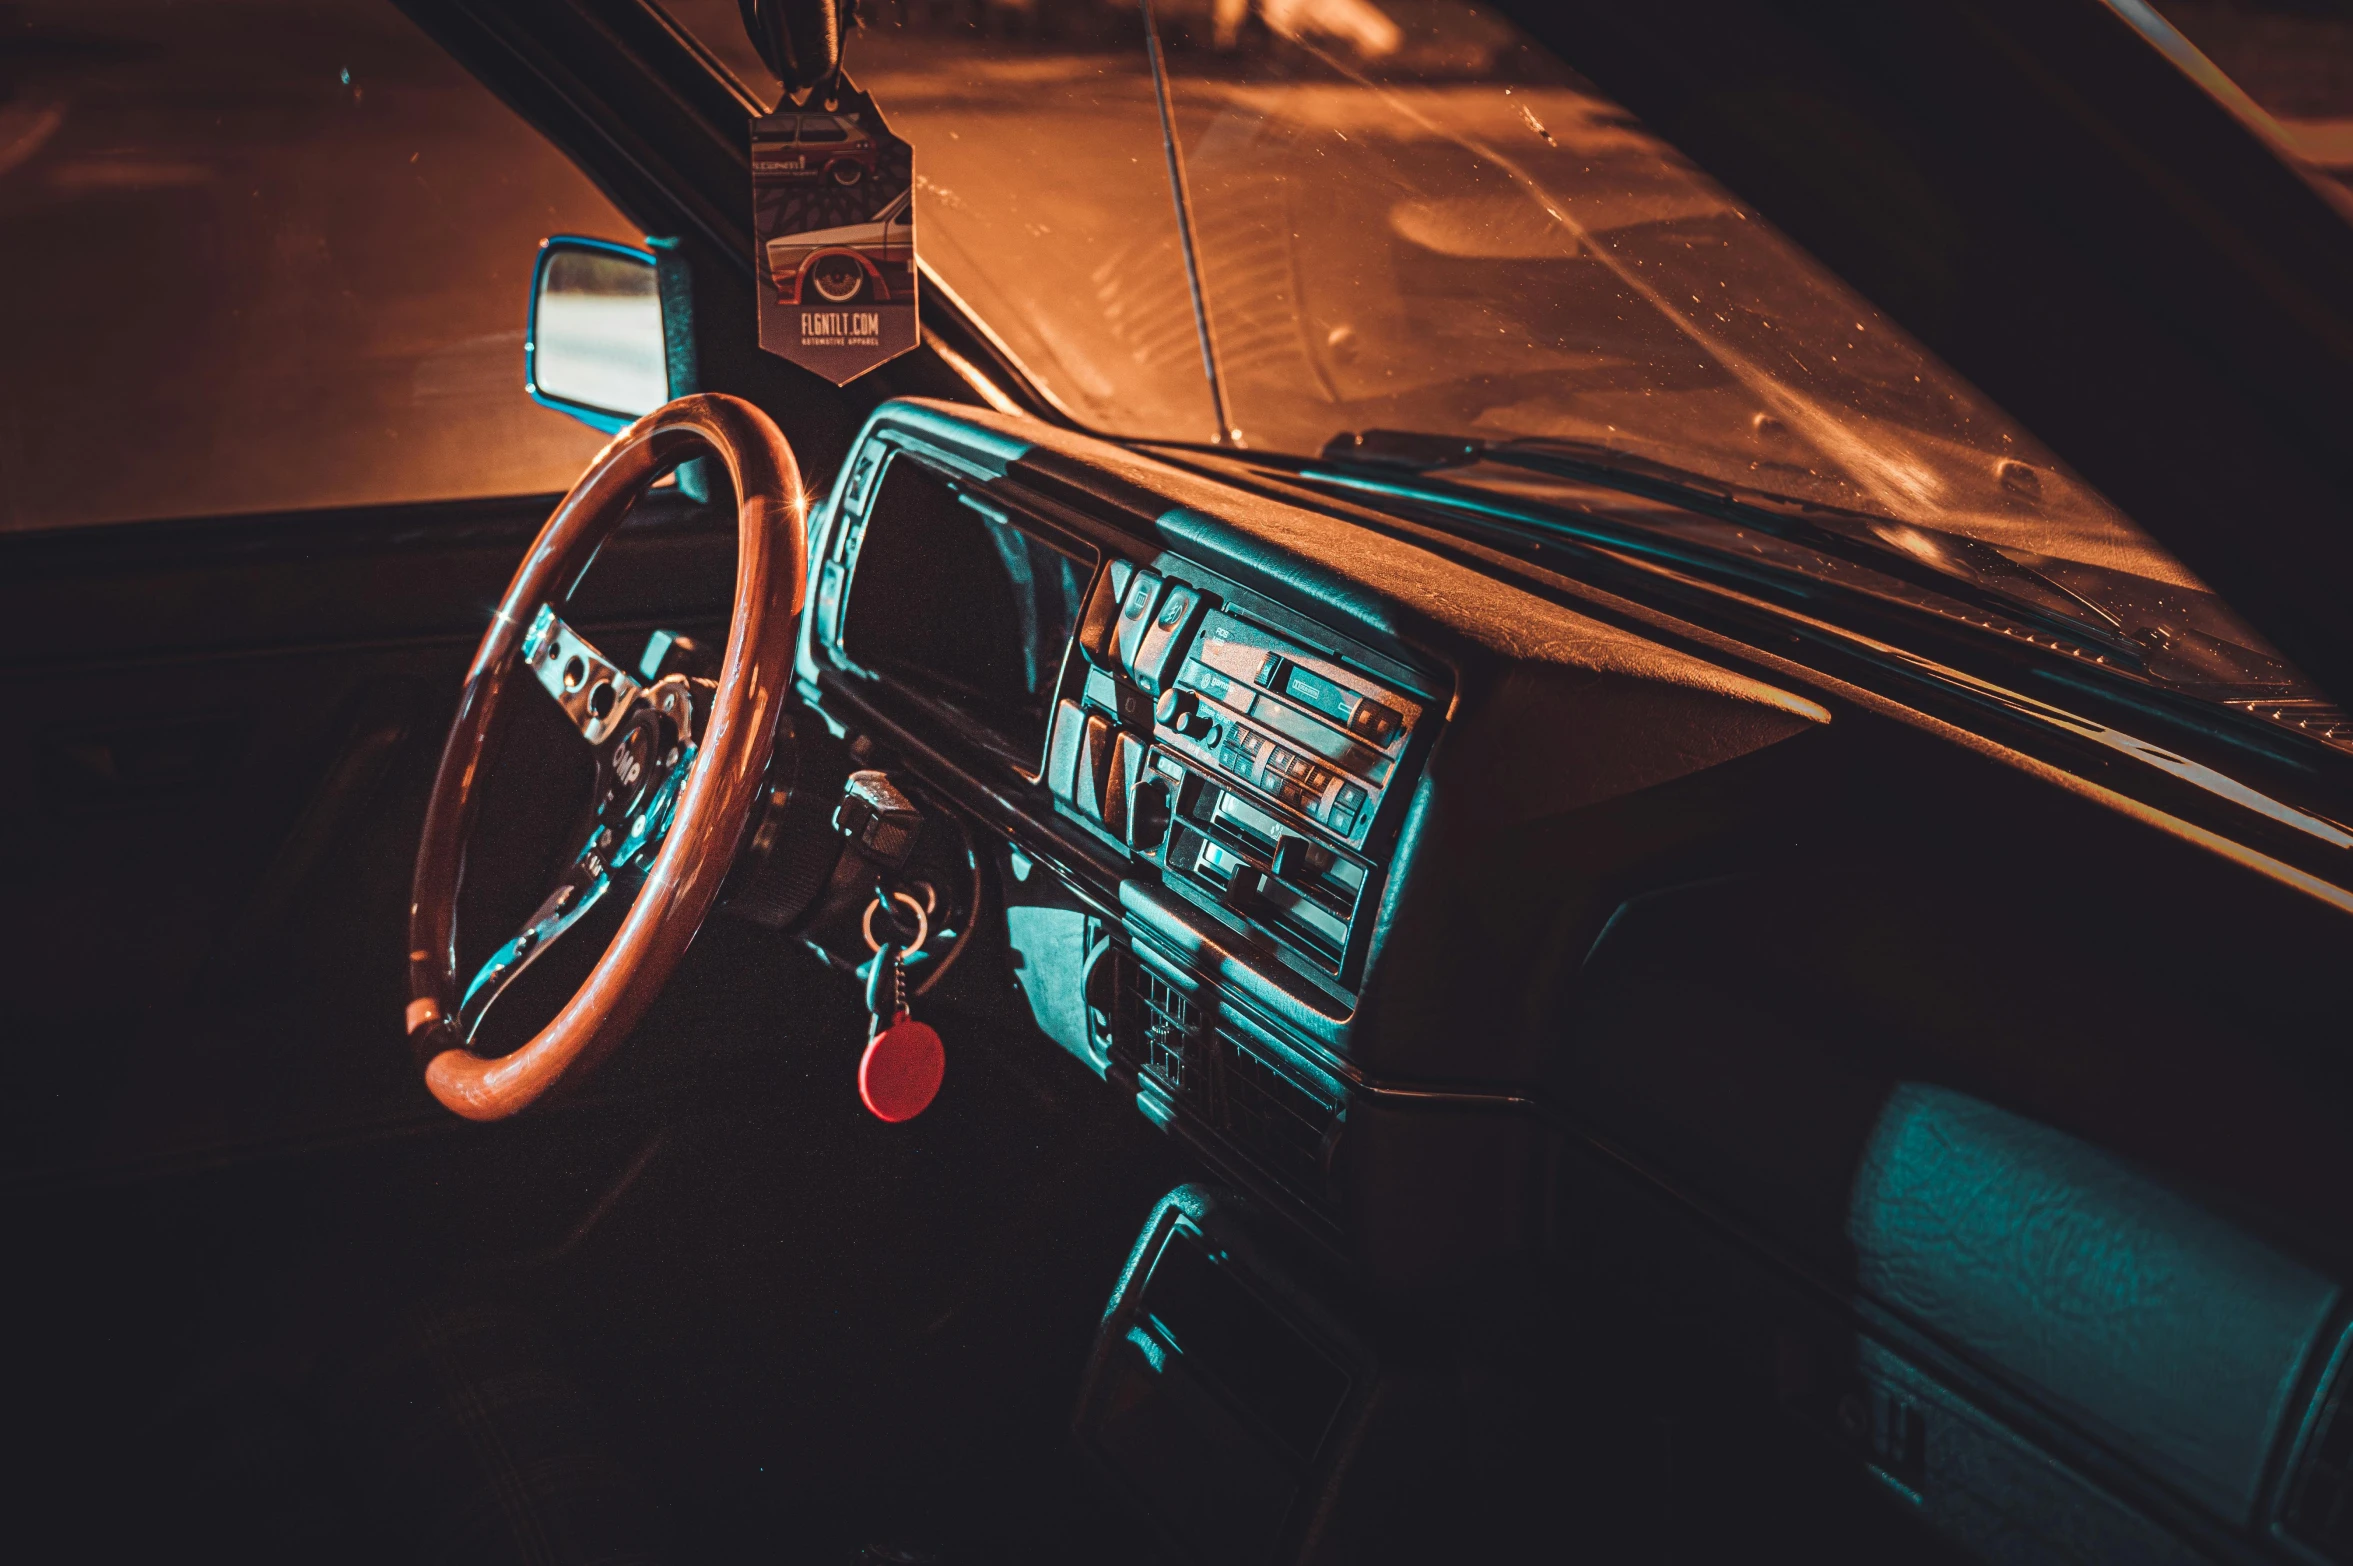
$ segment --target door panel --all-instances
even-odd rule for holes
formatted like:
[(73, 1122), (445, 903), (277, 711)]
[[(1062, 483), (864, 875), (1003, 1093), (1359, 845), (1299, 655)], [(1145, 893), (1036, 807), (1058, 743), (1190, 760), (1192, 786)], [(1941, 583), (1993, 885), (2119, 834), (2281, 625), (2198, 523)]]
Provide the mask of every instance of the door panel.
[[(407, 876), (431, 772), (475, 639), (551, 498), (139, 526), (0, 539), (0, 618), (15, 628), (4, 670), (28, 694), (20, 764), (0, 776), (0, 812), (18, 824), (0, 864), (0, 1034), (21, 1042), (0, 1166), (17, 1173), (92, 1163), (111, 1168), (342, 1136), (429, 1113), (399, 1031)], [(733, 517), (666, 493), (649, 498), (591, 571), (570, 617), (617, 656), (633, 659), (649, 629), (723, 626), (733, 584)], [(500, 769), (514, 772), (513, 802), (485, 825), (501, 847), (474, 867), (482, 931), (537, 899), (543, 860), (571, 826), (582, 756), (568, 728), (533, 724), (527, 703)]]
[(1825, 851), (1764, 871), (1681, 884), (1627, 902), (1588, 958), (1559, 1036), (1557, 1101), (1573, 1107), (1557, 1188), (1558, 1249), (1579, 1283), (1624, 1311), (1613, 1328), (1674, 1369), (1673, 1401), (1697, 1424), (1753, 1420), (1833, 1467), (1869, 1475), (1894, 1513), (1917, 1518), (1970, 1559), (2249, 1558), (2284, 1515), (2294, 1441), (2328, 1394), (2322, 1370), (2347, 1327), (2345, 1078), (2321, 1039), (2335, 913), (2288, 902), (2054, 800), (2031, 812), (1954, 778), (1982, 816), (1928, 807), (1920, 789), (1891, 789), (1913, 824), (1844, 817), (1850, 864)]

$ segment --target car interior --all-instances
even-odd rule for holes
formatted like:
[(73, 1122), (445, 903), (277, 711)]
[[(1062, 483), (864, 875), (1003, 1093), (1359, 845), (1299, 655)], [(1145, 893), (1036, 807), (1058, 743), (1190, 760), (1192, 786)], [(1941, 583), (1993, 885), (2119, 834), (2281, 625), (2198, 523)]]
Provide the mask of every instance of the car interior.
[[(1511, 42), (1493, 76), (1413, 53), (1439, 7), (504, 0), (239, 0), (209, 19), (35, 0), (1, 8), (0, 195), (24, 290), (8, 303), (0, 611), (22, 732), (1, 775), (9, 1210), (23, 1558), (606, 1562), (2204, 1561), (2353, 1564), (2353, 1078), (2342, 1019), (2353, 878), (2353, 631), (2343, 609), (2353, 482), (2353, 195), (2231, 82), (2234, 8), (2020, 0), (1452, 7)], [(920, 342), (841, 385), (759, 346), (770, 264), (752, 225), (751, 121), (778, 104), (832, 130), (844, 61), (914, 145)], [(1496, 176), (1462, 198), (1527, 200), (1553, 154), (1668, 145), (1636, 212), (1533, 238), (1397, 186), (1382, 238), (1265, 264), (1290, 371), (1236, 279), (1220, 119), (1179, 113), (1190, 82), (1347, 156), (1351, 83)], [(1721, 231), (1754, 222), (1872, 351), (1953, 368), (1932, 428), (1893, 369), (1878, 403), (1778, 394), (1728, 303), (1706, 375), (1659, 348), (1448, 386), (1460, 422), (1425, 433), (1409, 382), (1507, 327), (1443, 262), (1483, 233), (1478, 287), (1669, 304)], [(1140, 267), (1105, 226), (1040, 285), (1109, 332), (1099, 385), (1044, 304), (1013, 309), (1061, 143), (947, 135), (1118, 90), (1141, 127), (1132, 201), (1164, 226), (1171, 328), (1121, 337)], [(1401, 326), (1325, 326), (1317, 273), (1379, 253)], [(1529, 426), (1552, 378), (1604, 381), (1590, 426)], [(2353, 48), (2353, 27), (2283, 3), (2273, 36)], [(1727, 407), (1724, 467), (1666, 443)], [(261, 173), (232, 135), (306, 159)]]

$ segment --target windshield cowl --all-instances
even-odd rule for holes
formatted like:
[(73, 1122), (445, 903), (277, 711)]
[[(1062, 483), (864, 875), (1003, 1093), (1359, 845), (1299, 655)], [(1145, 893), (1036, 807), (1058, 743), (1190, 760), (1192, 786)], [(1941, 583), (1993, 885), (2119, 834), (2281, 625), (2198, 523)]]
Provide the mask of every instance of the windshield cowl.
[(1802, 594), (1827, 587), (1962, 627), (2017, 650), (2021, 644), (2262, 720), (2339, 749), (2353, 749), (2353, 723), (2210, 592), (2087, 563), (2007, 549), (1925, 525), (1729, 486), (1590, 443), (1520, 440), (1490, 443), (1459, 435), (1372, 430), (1335, 435), (1317, 463), (1257, 455), (1309, 482), (1334, 481), (1378, 505), (1382, 493), (1581, 536), (1604, 546), (1636, 549)]
[(1483, 463), (1537, 471), (1645, 495), (1725, 520), (1759, 528), (1770, 535), (1879, 568), (1904, 579), (1949, 592), (1965, 591), (1973, 600), (2090, 644), (2138, 669), (2149, 647), (2097, 601), (2066, 587), (2008, 552), (1962, 534), (1721, 482), (1595, 443), (1526, 438), (1488, 444), (1472, 438), (1379, 429), (1338, 434), (1323, 446), (1325, 459), (1419, 472), (1474, 470)]

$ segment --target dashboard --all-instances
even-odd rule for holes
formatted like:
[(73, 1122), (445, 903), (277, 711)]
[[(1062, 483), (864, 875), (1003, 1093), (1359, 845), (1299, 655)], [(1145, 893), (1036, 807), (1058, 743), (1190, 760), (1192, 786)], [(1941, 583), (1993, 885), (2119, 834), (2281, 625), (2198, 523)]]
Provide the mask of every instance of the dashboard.
[[(1484, 963), (1522, 972), (1543, 947), (1574, 947), (1594, 930), (1548, 927), (1533, 902), (1613, 869), (1611, 852), (1561, 838), (1556, 822), (1790, 738), (1827, 720), (1815, 703), (1641, 638), (1425, 550), (1102, 442), (945, 405), (898, 401), (876, 412), (812, 532), (812, 596), (796, 671), (803, 699), (842, 732), (868, 735), (1002, 838), (1006, 922), (1020, 985), (1042, 1031), (1194, 1147), (1224, 1177), (1281, 1209), (1339, 1253), (1409, 1272), (1436, 1267), (1467, 1238), (1437, 1182), (1404, 1171), (1467, 1167), (1484, 1191), (1503, 1162), (1536, 1157), (1532, 1126), (1511, 1112), (1536, 1077), (1539, 1047)], [(1471, 1161), (1429, 1155), (1433, 1141), (1481, 1144)], [(1616, 887), (1588, 899), (1595, 922), (1624, 895)], [(1524, 1223), (1508, 1202), (1484, 1224)]]
[[(1380, 1489), (1375, 1426), (1420, 1396), (1363, 1327), (1395, 1309), (1465, 1309), (1501, 1258), (1547, 1256), (1590, 1299), (1619, 1299), (1644, 1363), (1691, 1363), (1676, 1396), (1798, 1432), (1978, 1555), (2029, 1535), (2085, 1539), (2084, 1557), (2339, 1560), (2353, 1330), (2332, 1277), (2096, 1146), (2094, 1120), (2057, 1128), (2046, 1064), (2081, 1056), (2096, 1027), (2011, 1049), (2039, 1020), (2032, 975), (2055, 963), (2060, 995), (2106, 963), (2120, 995), (2145, 979), (2118, 940), (2010, 894), (1987, 860), (2105, 841), (2081, 821), (2032, 850), (2016, 826), (2062, 806), (1985, 807), (2006, 783), (1947, 742), (1910, 740), (1754, 671), (1774, 666), (1514, 559), (1202, 453), (1145, 454), (1014, 417), (910, 399), (874, 412), (812, 527), (811, 598), (794, 667), (798, 695), (863, 765), (916, 779), (988, 843), (1014, 978), (1036, 1029), (1190, 1149), (1214, 1183), (1173, 1193), (1145, 1229), (1096, 1343), (1079, 1431), (1173, 1529), (1214, 1517), (1196, 1552), (1227, 1559), (1349, 1511), (1334, 1486)], [(2054, 1270), (2011, 1242), (2010, 1184), (2097, 1235), (2100, 1265)], [(2201, 1059), (2232, 1051), (2229, 1016), (2198, 1023), (2194, 997), (2152, 1016)], [(1989, 1172), (1957, 1208), (1946, 1167), (1976, 1157)], [(2173, 1343), (2194, 1378), (2134, 1356)], [(2209, 1327), (2232, 1315), (2254, 1323), (2220, 1350)], [(1880, 994), (1902, 972), (1927, 1002)]]

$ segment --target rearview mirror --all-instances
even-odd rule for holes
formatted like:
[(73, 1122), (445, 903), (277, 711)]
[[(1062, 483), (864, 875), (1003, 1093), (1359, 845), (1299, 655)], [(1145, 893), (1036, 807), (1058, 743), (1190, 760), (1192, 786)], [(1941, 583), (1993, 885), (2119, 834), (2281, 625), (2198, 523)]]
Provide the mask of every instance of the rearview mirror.
[(671, 392), (657, 264), (652, 253), (605, 241), (559, 235), (542, 243), (535, 270), (525, 351), (526, 390), (540, 404), (564, 412), (606, 433), (614, 433), (669, 400)]

